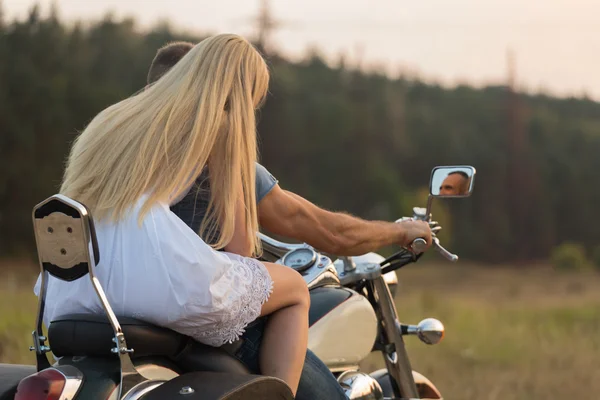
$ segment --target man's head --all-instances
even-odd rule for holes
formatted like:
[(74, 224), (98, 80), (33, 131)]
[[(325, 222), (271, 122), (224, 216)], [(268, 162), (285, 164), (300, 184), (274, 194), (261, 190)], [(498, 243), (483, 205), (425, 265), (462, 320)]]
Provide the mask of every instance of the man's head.
[(180, 41), (167, 44), (158, 50), (156, 55), (151, 64), (146, 83), (151, 84), (157, 81), (161, 77), (170, 69), (194, 47), (193, 43)]
[(470, 180), (468, 174), (462, 171), (453, 171), (445, 178), (440, 187), (440, 195), (450, 196), (463, 195), (467, 194), (469, 190)]

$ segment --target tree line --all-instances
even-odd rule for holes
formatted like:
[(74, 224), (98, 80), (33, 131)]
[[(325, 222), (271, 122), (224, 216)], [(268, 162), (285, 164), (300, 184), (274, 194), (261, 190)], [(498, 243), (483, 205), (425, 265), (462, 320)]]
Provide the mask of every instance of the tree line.
[[(266, 56), (273, 76), (268, 101), (260, 112), (259, 128), (261, 161), (279, 180), (281, 186), (294, 191), (326, 208), (347, 211), (366, 218), (392, 220), (410, 214), (412, 206), (424, 206), (430, 172), (435, 165), (470, 164), (478, 169), (474, 193), (470, 199), (437, 201), (434, 211), (445, 224), (443, 241), (465, 258), (485, 262), (527, 262), (546, 259), (554, 247), (566, 241), (577, 242), (590, 251), (598, 245), (600, 205), (600, 104), (587, 99), (559, 99), (544, 95), (524, 95), (505, 85), (478, 89), (467, 86), (448, 88), (404, 78), (391, 78), (382, 73), (357, 70), (341, 61), (335, 65), (328, 64), (317, 54), (309, 54), (303, 62), (292, 62), (272, 52)], [(0, 16), (0, 255), (9, 255), (32, 251), (31, 209), (35, 204), (57, 191), (71, 141), (101, 109), (143, 89), (150, 63), (158, 48), (173, 40), (199, 41), (203, 38), (177, 31), (165, 23), (148, 30), (139, 30), (132, 19), (117, 20), (109, 15), (99, 21), (67, 24), (54, 12), (42, 17), (35, 7), (26, 19), (8, 21)]]

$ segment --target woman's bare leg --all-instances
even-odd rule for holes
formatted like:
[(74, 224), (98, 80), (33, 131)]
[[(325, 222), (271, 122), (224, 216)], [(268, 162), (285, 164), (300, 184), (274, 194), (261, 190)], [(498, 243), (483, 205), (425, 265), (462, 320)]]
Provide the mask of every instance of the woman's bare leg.
[(306, 283), (299, 273), (288, 267), (269, 263), (264, 263), (273, 281), (273, 291), (269, 299), (262, 307), (261, 316), (270, 315), (264, 332), (264, 336), (259, 355), (259, 361), (262, 374), (276, 377), (282, 379), (288, 384), (295, 396), (298, 386), (306, 352), (308, 336), (308, 315), (310, 300)]

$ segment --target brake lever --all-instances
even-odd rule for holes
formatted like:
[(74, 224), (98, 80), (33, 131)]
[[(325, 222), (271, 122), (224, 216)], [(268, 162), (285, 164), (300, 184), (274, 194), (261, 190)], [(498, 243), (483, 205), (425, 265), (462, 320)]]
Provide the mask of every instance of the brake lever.
[[(442, 228), (437, 221), (431, 221), (431, 213), (426, 219), (425, 210), (424, 208), (413, 207), (414, 218), (404, 217), (395, 221), (396, 223), (408, 220), (422, 220), (428, 222), (429, 225), (432, 232), (432, 245), (441, 256), (452, 262), (458, 261), (459, 257), (445, 249), (440, 243), (436, 235)], [(410, 251), (416, 255), (424, 253), (427, 248), (427, 244), (425, 240), (421, 238), (417, 238), (412, 243), (409, 248)]]
[(439, 243), (439, 239), (436, 237), (433, 238), (433, 243), (435, 248), (441, 256), (452, 262), (456, 262), (459, 258), (458, 255), (454, 254), (450, 252), (446, 249)]
[[(458, 261), (459, 257), (445, 249), (440, 243), (438, 238), (435, 236), (433, 236), (432, 241), (432, 245), (441, 256), (452, 262)], [(412, 243), (410, 247), (412, 251), (416, 254), (421, 254), (426, 250), (427, 244), (425, 240), (421, 238), (416, 238)]]

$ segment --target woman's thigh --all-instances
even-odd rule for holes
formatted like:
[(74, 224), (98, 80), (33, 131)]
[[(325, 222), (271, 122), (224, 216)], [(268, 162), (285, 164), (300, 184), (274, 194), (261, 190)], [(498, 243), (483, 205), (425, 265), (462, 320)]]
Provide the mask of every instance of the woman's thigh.
[(279, 309), (289, 306), (299, 304), (305, 304), (308, 308), (309, 300), (308, 289), (306, 283), (300, 274), (296, 271), (288, 267), (271, 263), (263, 263), (270, 275), (273, 282), (273, 290), (267, 302), (263, 304), (261, 312), (261, 317), (270, 314)]

